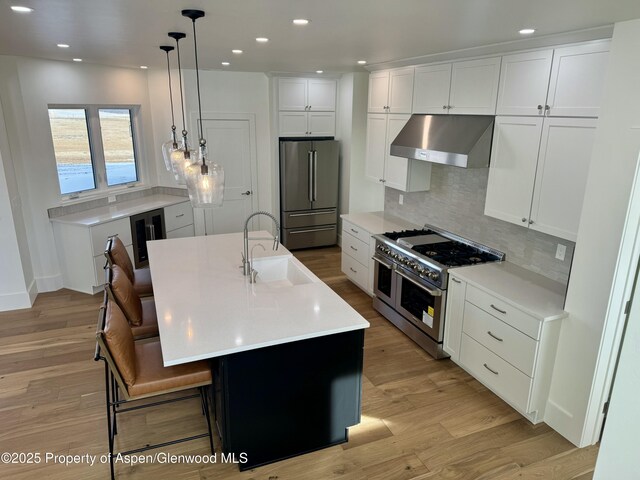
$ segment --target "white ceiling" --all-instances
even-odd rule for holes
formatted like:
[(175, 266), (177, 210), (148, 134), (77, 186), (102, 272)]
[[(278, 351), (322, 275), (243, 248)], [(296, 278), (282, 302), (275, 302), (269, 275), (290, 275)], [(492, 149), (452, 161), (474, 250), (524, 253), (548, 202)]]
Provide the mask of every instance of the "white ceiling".
[[(6, 54), (64, 60), (79, 57), (90, 63), (136, 67), (143, 64), (152, 67), (164, 67), (166, 59), (157, 46), (174, 42), (166, 36), (168, 31), (184, 31), (189, 37), (181, 42), (181, 51), (185, 67), (193, 66), (193, 45), (191, 37), (191, 22), (179, 14), (182, 8), (198, 8), (206, 11), (206, 16), (197, 22), (199, 50), (201, 68), (221, 69), (221, 61), (231, 61), (230, 70), (305, 73), (321, 69), (327, 73), (359, 70), (356, 60), (366, 59), (369, 65), (521, 39), (517, 31), (524, 27), (534, 27), (538, 36), (591, 28), (640, 17), (640, 0), (216, 0), (0, 0), (0, 54)], [(11, 12), (9, 5), (26, 5), (36, 10), (28, 15)], [(292, 25), (293, 18), (306, 18), (312, 21), (306, 26)], [(259, 35), (271, 39), (267, 44), (257, 44), (255, 40)], [(234, 47), (245, 51), (240, 56), (230, 53)], [(70, 49), (58, 49), (57, 43), (70, 44)]]

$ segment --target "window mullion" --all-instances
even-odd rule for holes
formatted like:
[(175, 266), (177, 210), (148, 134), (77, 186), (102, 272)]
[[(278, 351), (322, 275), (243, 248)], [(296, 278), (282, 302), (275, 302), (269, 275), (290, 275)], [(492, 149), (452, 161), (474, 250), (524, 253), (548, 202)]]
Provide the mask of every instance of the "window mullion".
[(98, 112), (98, 107), (90, 106), (88, 109), (90, 121), (90, 132), (92, 155), (94, 162), (94, 170), (97, 181), (97, 191), (107, 191), (106, 169), (100, 122)]

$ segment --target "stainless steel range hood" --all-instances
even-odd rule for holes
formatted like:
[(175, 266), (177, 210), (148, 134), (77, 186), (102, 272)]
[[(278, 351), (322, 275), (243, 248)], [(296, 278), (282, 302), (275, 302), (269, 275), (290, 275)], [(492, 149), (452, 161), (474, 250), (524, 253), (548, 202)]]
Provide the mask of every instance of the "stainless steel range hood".
[(390, 149), (390, 154), (395, 156), (466, 168), (471, 167), (487, 167), (489, 163), (494, 121), (494, 116), (460, 115), (432, 115), (414, 114), (400, 132), (392, 143)]

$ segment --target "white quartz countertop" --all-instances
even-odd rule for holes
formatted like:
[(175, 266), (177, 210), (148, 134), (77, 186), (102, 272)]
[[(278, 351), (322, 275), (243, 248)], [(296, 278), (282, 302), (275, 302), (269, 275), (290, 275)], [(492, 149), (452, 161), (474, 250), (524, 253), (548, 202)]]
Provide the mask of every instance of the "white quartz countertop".
[(566, 317), (568, 314), (563, 309), (566, 287), (562, 284), (506, 261), (450, 269), (449, 274), (495, 296), (503, 301), (512, 305), (542, 321), (551, 321)]
[[(168, 366), (311, 338), (366, 328), (370, 324), (281, 245), (277, 251), (272, 251), (272, 242), (268, 240), (252, 240), (249, 245), (262, 244), (266, 249), (257, 248), (253, 250), (255, 259), (270, 257), (275, 261), (287, 257), (307, 279), (308, 283), (289, 286), (262, 281), (259, 272), (257, 283), (251, 284), (240, 268), (243, 245), (243, 233), (228, 234), (153, 241), (147, 243), (156, 305), (164, 365)], [(251, 237), (271, 237), (267, 231), (251, 232)]]
[(408, 229), (418, 229), (424, 226), (414, 224), (398, 217), (384, 212), (369, 212), (345, 214), (341, 215), (342, 219), (350, 222), (372, 234), (380, 234), (386, 232)]
[(152, 210), (188, 201), (190, 200), (186, 197), (173, 195), (159, 194), (155, 194), (136, 199), (96, 208), (49, 219), (53, 222), (63, 223), (89, 227)]

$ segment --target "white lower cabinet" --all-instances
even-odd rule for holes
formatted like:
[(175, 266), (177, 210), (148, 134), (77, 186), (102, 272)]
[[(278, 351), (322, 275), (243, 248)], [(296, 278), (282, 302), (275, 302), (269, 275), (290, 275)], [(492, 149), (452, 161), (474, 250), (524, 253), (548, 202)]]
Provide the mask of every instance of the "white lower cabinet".
[(371, 278), (373, 271), (370, 251), (373, 240), (370, 232), (343, 219), (342, 224), (342, 256), (341, 271), (351, 280), (364, 290), (371, 295), (373, 294), (373, 287)]
[(456, 276), (455, 271), (450, 271), (444, 338), (444, 348), (453, 360), (532, 422), (537, 423), (543, 420), (560, 328), (560, 322), (555, 320), (546, 321), (535, 317), (520, 309), (516, 303), (493, 292), (483, 290)]

